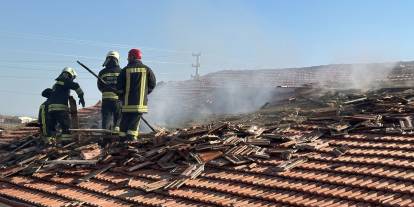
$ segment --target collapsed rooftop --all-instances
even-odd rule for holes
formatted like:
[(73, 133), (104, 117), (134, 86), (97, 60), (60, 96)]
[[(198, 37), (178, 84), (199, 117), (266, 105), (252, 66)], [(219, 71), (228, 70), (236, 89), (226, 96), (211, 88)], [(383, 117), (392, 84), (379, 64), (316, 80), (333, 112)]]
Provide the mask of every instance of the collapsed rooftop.
[(151, 101), (149, 103), (151, 110), (147, 117), (151, 122), (174, 127), (184, 127), (191, 121), (197, 121), (213, 114), (223, 114), (246, 113), (252, 112), (258, 109), (266, 102), (276, 102), (290, 97), (294, 89), (306, 85), (318, 85), (317, 88), (329, 89), (360, 88), (360, 89), (403, 86), (412, 86), (414, 78), (414, 62), (399, 62), (395, 63), (326, 65), (301, 68), (254, 70), (226, 70), (201, 76), (199, 80), (175, 81), (158, 84), (157, 88), (150, 96)]
[[(260, 110), (250, 114), (214, 117), (211, 122), (178, 129), (159, 129), (158, 133), (143, 134), (139, 142), (117, 143), (117, 137), (104, 130), (82, 129), (73, 131), (76, 142), (65, 146), (44, 147), (36, 143), (37, 132), (34, 127), (2, 133), (1, 160), (0, 201), (14, 206), (207, 206), (411, 206), (414, 202), (414, 159), (412, 113), (414, 109), (413, 89), (406, 87), (384, 88), (366, 92), (355, 90), (326, 91), (318, 87), (300, 87), (293, 90), (288, 98), (264, 104)], [(99, 105), (79, 111), (81, 126), (88, 128), (98, 125), (95, 118), (99, 113)]]

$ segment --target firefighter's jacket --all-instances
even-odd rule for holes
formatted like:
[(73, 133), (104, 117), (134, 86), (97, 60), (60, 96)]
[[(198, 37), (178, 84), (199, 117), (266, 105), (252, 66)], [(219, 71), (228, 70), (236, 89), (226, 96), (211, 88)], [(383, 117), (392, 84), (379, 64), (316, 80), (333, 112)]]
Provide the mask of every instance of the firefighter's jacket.
[(103, 80), (109, 85), (105, 85), (102, 81), (98, 80), (97, 85), (102, 94), (102, 99), (105, 100), (118, 100), (119, 98), (116, 90), (118, 77), (121, 71), (121, 68), (117, 65), (107, 65), (106, 67), (99, 72), (98, 76)]
[(69, 111), (68, 102), (70, 94), (70, 90), (74, 90), (77, 94), (79, 98), (83, 97), (84, 93), (82, 89), (80, 88), (79, 84), (73, 81), (72, 79), (63, 77), (62, 76), (62, 75), (56, 79), (56, 83), (54, 84), (53, 89), (54, 91), (49, 99), (49, 107), (48, 111)]
[(40, 105), (38, 117), (38, 123), (40, 124), (41, 128), (41, 134), (45, 136), (49, 135), (48, 134), (48, 117), (47, 115), (49, 103), (47, 100)]
[(132, 61), (124, 68), (122, 70), (118, 78), (117, 88), (122, 95), (122, 112), (127, 112), (144, 113), (148, 112), (147, 99), (147, 95), (150, 94), (156, 85), (156, 79), (154, 74), (151, 69), (140, 61), (136, 60), (137, 61)]

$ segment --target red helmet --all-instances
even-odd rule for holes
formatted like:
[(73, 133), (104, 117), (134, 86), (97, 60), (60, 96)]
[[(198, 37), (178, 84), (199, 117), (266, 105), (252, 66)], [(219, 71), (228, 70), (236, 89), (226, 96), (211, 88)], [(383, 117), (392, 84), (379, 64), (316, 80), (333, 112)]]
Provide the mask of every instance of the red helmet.
[(138, 49), (131, 49), (128, 54), (128, 59), (136, 59), (140, 60), (142, 58), (142, 54), (140, 50)]

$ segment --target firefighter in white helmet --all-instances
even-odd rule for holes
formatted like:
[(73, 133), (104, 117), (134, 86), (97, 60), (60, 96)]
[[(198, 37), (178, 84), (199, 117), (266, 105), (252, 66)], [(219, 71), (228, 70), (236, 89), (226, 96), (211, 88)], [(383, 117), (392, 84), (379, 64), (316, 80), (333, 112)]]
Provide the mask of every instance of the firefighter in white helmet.
[(56, 81), (53, 87), (53, 92), (49, 98), (48, 116), (50, 124), (49, 125), (49, 130), (52, 136), (56, 136), (56, 125), (59, 124), (62, 130), (62, 134), (61, 137), (58, 137), (58, 140), (63, 141), (71, 141), (70, 130), (69, 132), (70, 124), (70, 120), (68, 103), (70, 95), (70, 90), (74, 90), (77, 94), (79, 98), (79, 103), (85, 108), (84, 93), (79, 84), (73, 81), (77, 75), (74, 69), (69, 67), (65, 67), (59, 77), (55, 79)]
[(120, 54), (116, 51), (109, 51), (106, 56), (105, 62), (103, 64), (104, 68), (100, 71), (98, 75), (105, 83), (99, 80), (97, 81), (97, 85), (102, 94), (102, 106), (101, 110), (102, 118), (102, 128), (112, 130), (115, 132), (119, 132), (119, 128), (121, 116), (121, 105), (119, 97), (116, 90), (117, 80), (121, 70), (119, 63)]

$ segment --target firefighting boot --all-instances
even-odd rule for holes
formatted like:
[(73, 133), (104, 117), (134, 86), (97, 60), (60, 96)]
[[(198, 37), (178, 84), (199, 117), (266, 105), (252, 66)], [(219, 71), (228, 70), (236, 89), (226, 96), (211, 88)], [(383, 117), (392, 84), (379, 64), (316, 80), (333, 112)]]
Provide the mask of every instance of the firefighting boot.
[(127, 141), (137, 141), (138, 140), (137, 136), (132, 135), (128, 134), (127, 133), (126, 140)]
[(125, 142), (126, 140), (126, 133), (121, 131), (118, 133), (119, 137), (119, 141), (121, 142)]

